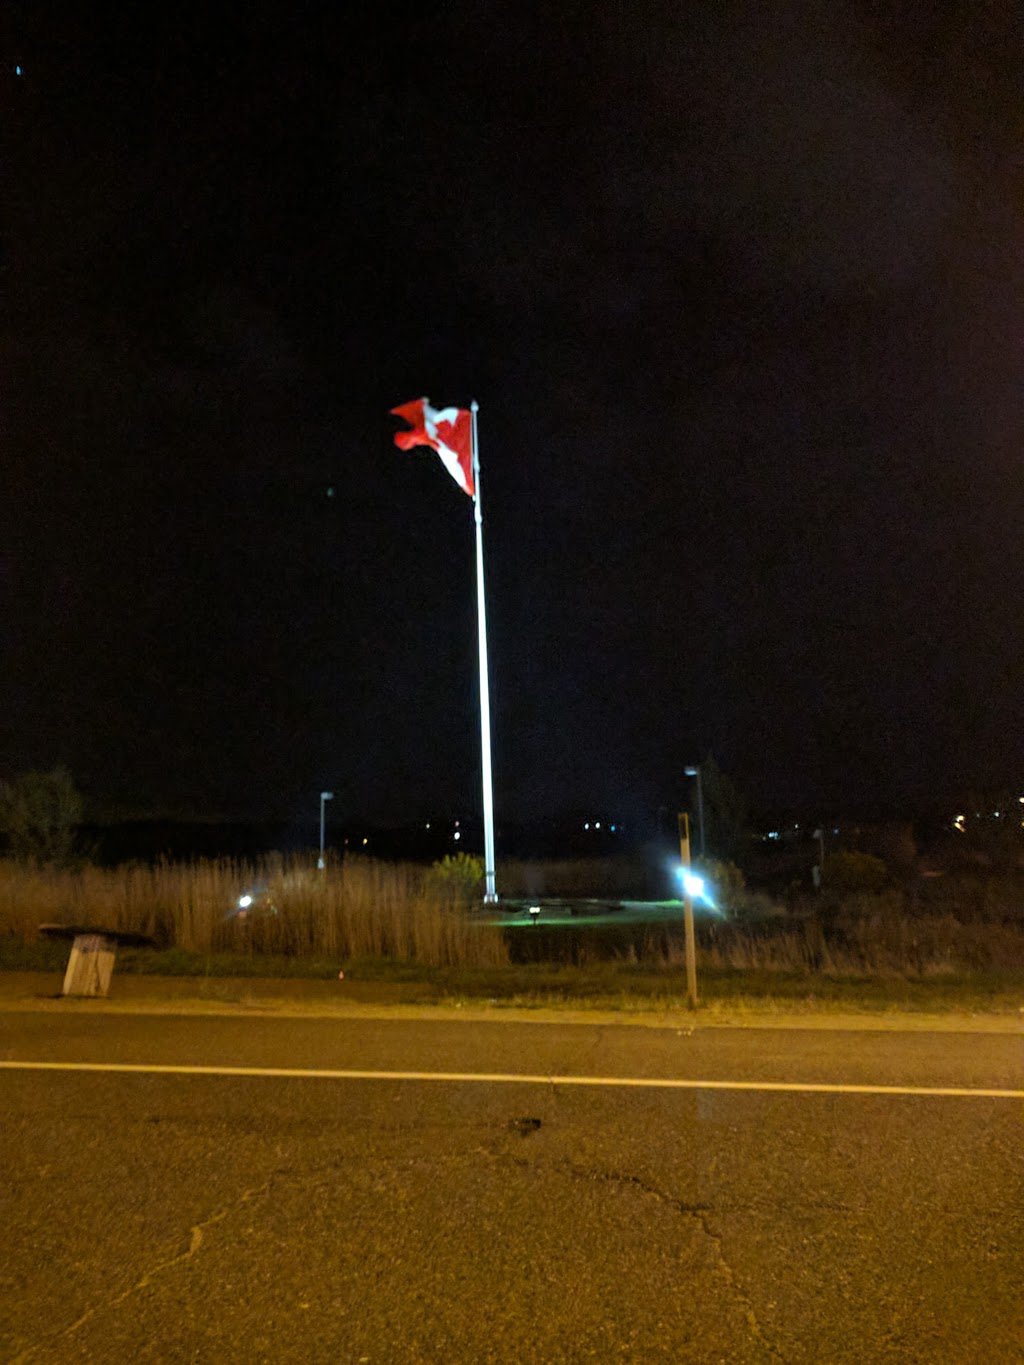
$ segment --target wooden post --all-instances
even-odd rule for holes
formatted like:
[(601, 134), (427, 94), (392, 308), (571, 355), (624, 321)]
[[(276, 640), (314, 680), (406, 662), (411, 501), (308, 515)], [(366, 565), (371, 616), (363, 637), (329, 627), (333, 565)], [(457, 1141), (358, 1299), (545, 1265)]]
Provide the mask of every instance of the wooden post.
[(679, 812), (678, 817), (683, 883), (684, 916), (685, 930), (685, 948), (688, 1006), (695, 1010), (698, 1002), (697, 991), (695, 934), (692, 896), (688, 885), (691, 867), (689, 820), (687, 812)]
[(63, 996), (107, 996), (111, 982), (117, 949), (122, 946), (139, 947), (153, 947), (155, 942), (151, 936), (139, 932), (112, 929), (102, 926), (76, 925), (50, 923), (39, 925), (39, 933), (44, 936), (72, 942), (72, 946), (62, 989)]
[(114, 967), (117, 940), (98, 934), (79, 934), (74, 939), (64, 980), (62, 994), (66, 996), (107, 996)]

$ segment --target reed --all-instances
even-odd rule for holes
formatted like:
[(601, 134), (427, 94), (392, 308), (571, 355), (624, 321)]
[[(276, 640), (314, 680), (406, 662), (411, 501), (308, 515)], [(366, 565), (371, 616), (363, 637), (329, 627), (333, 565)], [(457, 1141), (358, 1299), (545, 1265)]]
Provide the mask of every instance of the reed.
[[(219, 860), (103, 868), (87, 865), (74, 870), (40, 869), (0, 860), (0, 937), (31, 946), (42, 923), (52, 922), (134, 930), (151, 935), (159, 946), (194, 953), (285, 957), (344, 962), (379, 960), (441, 968), (499, 967), (514, 961), (584, 965), (616, 961), (670, 969), (682, 963), (682, 924), (572, 924), (501, 931), (426, 868), (353, 857), (319, 872), (313, 859), (271, 856), (254, 863)], [(698, 927), (699, 965), (704, 969), (836, 977), (925, 978), (1024, 971), (1024, 919), (1021, 877), (954, 880), (910, 892), (899, 889), (812, 902), (762, 920), (703, 921)], [(609, 896), (608, 880), (598, 863), (562, 863), (511, 866), (506, 893), (533, 891), (540, 880), (548, 894), (571, 894), (574, 887)], [(625, 881), (637, 872), (628, 862), (617, 874)], [(251, 894), (253, 904), (242, 914), (238, 898)]]
[[(341, 866), (319, 871), (311, 859), (270, 857), (253, 864), (219, 859), (182, 864), (132, 865), (109, 870), (90, 866), (74, 870), (35, 869), (11, 862), (0, 862), (0, 933), (34, 942), (42, 923), (82, 924), (151, 934), (159, 946), (198, 952), (224, 951), (338, 958), (374, 957), (433, 966), (496, 966), (508, 960), (501, 930), (474, 921), (466, 907), (431, 894), (421, 868), (359, 859), (346, 860)], [(253, 896), (252, 906), (241, 910), (238, 899), (246, 894)]]

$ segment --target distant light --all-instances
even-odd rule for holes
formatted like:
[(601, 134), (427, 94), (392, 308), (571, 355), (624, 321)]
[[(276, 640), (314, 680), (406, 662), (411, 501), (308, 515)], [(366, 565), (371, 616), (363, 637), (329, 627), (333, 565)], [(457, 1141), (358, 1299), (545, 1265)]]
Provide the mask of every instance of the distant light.
[(691, 777), (697, 776), (699, 773), (699, 768), (696, 766), (687, 766), (684, 770), (685, 775)]
[(1001, 818), (1001, 811), (997, 810), (993, 812), (994, 819), (995, 818)]
[(769, 831), (767, 837), (771, 840), (776, 840), (780, 839), (780, 831)]
[(461, 838), (461, 832), (457, 830), (454, 832), (453, 839), (458, 842)]
[(23, 69), (20, 64), (16, 64), (14, 68), (14, 72), (16, 76), (20, 77), (23, 73)]
[(362, 841), (362, 845), (364, 845), (364, 846), (368, 844), (368, 839), (367, 837), (363, 837)]
[(332, 800), (334, 795), (333, 792), (326, 791), (322, 791), (320, 795), (321, 795), (321, 800)]
[(536, 917), (540, 915), (541, 911), (541, 907), (538, 905), (533, 905), (535, 906), (530, 906), (528, 912), (531, 917)]
[(426, 822), (425, 827), (425, 829), (429, 831), (431, 827), (431, 826), (430, 822)]
[(585, 822), (584, 827), (585, 831), (590, 829), (590, 824), (589, 822)]
[(335, 495), (335, 488), (332, 486), (328, 486), (326, 490), (326, 496), (329, 498), (333, 498)]
[(599, 821), (595, 822), (595, 829), (600, 829), (601, 827), (601, 823), (602, 822)]
[(253, 897), (249, 894), (244, 894), (238, 898), (238, 907), (241, 909), (245, 909), (252, 905)]
[(610, 831), (612, 832), (616, 832), (617, 827), (615, 824), (611, 824), (610, 827)]
[(1022, 804), (1024, 804), (1024, 796), (1019, 796), (1018, 801)]

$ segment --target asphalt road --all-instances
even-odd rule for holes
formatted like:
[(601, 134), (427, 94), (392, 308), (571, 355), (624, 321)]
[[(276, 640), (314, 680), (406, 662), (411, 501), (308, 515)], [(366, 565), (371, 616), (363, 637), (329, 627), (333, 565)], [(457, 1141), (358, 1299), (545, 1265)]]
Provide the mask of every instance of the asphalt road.
[[(103, 1014), (69, 1004), (67, 1009), (0, 1014), (0, 1063), (483, 1074), (504, 1079), (466, 1080), (0, 1069), (0, 1359), (23, 1362), (471, 1362), (1009, 1362), (1024, 1361), (1024, 1046), (1019, 1035), (732, 1030), (410, 1020), (187, 1017)], [(877, 1093), (730, 1088), (735, 1084), (894, 1087)], [(1007, 1097), (905, 1093), (919, 1087), (1016, 1091)], [(691, 1088), (662, 1088), (660, 1079), (702, 1083)]]

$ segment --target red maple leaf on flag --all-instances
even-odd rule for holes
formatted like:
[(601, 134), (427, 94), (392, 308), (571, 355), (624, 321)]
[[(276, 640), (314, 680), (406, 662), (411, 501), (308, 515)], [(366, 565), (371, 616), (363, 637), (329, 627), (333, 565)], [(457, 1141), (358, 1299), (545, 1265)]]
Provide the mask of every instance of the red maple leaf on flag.
[(400, 449), (409, 450), (421, 445), (428, 446), (436, 451), (450, 474), (464, 492), (473, 497), (475, 492), (472, 451), (472, 415), (470, 410), (451, 407), (438, 410), (431, 408), (427, 397), (408, 402), (391, 410), (392, 414), (405, 420), (412, 429), (395, 433), (394, 442)]

